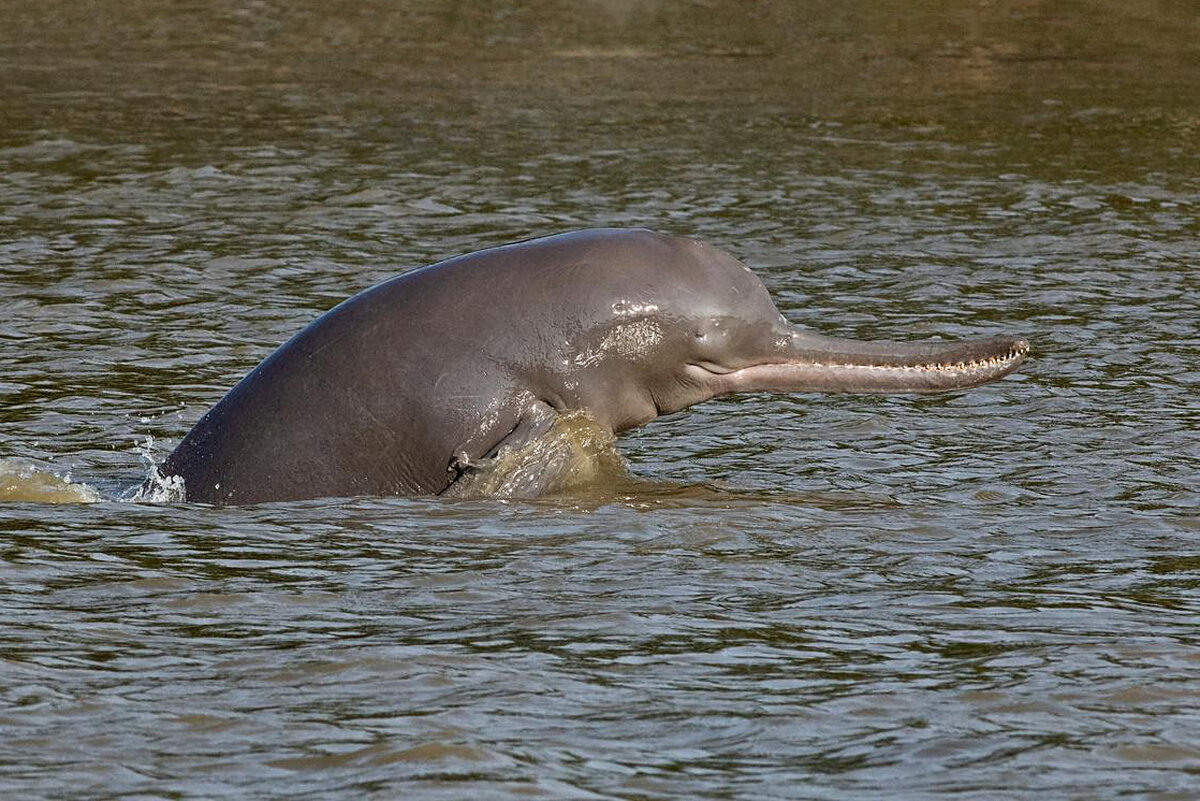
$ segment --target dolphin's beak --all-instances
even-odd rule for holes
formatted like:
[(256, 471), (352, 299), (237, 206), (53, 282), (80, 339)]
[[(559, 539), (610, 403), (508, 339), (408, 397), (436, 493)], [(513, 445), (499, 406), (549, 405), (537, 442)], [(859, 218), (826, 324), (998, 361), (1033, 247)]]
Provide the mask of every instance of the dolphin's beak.
[(807, 391), (865, 393), (935, 393), (969, 388), (998, 379), (1012, 372), (1023, 360), (1029, 349), (1028, 340), (1018, 337), (1001, 337), (953, 342), (906, 343), (886, 341), (867, 342), (827, 337), (800, 331), (794, 331), (778, 340), (778, 349), (769, 361), (714, 375), (712, 379), (718, 394), (760, 391), (782, 392)]

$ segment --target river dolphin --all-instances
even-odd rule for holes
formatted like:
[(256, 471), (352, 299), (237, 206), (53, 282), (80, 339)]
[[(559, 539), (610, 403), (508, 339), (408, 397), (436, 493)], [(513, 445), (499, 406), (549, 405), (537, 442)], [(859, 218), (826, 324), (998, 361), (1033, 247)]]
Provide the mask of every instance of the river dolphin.
[(462, 255), (391, 278), (344, 301), (307, 326), (250, 372), (196, 424), (159, 468), (159, 480), (182, 487), (187, 500), (219, 505), (358, 495), (434, 495), (446, 493), (476, 464), (546, 433), (559, 416), (581, 411), (613, 435), (720, 395), (748, 392), (936, 393), (977, 386), (1012, 373), (1029, 350), (1026, 339), (1009, 336), (954, 342), (862, 342), (818, 335), (791, 326), (777, 310), (762, 283), (745, 264), (709, 244), (643, 230), (601, 229), (562, 234)]

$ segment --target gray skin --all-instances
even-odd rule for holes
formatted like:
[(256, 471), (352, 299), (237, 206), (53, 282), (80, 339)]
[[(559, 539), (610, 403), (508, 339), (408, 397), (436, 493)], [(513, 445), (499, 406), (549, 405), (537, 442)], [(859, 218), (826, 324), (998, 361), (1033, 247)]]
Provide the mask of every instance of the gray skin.
[(475, 463), (546, 433), (560, 414), (585, 410), (602, 428), (619, 433), (717, 396), (742, 392), (929, 393), (965, 389), (1002, 377), (1016, 368), (1029, 348), (1024, 338), (1005, 337), (946, 343), (859, 342), (816, 335), (794, 328), (779, 314), (763, 285), (745, 265), (710, 245), (642, 230), (600, 229), (564, 234), (467, 254), (400, 275), (348, 299), (313, 322), (255, 368), (197, 423), (159, 469), (163, 477), (182, 477), (187, 500), (221, 505), (354, 495), (434, 495), (446, 492)]

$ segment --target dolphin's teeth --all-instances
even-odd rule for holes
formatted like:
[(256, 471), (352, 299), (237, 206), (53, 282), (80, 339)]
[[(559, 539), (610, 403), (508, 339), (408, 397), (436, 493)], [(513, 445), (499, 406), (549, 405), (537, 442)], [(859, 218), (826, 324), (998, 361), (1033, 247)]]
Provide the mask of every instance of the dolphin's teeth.
[(839, 363), (814, 361), (810, 363), (813, 368), (824, 369), (859, 370), (877, 370), (895, 372), (971, 372), (998, 369), (1024, 354), (1027, 350), (1016, 346), (1006, 353), (987, 357), (965, 359), (954, 362), (929, 362), (900, 364), (858, 363), (843, 362)]

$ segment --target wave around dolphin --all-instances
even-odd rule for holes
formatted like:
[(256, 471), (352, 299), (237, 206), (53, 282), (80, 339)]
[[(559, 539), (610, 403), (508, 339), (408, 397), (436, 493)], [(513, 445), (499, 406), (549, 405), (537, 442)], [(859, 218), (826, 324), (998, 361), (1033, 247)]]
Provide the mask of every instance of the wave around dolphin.
[(0, 502), (7, 503), (91, 503), (103, 500), (101, 494), (88, 484), (72, 482), (70, 475), (61, 476), (49, 470), (7, 459), (0, 459)]

